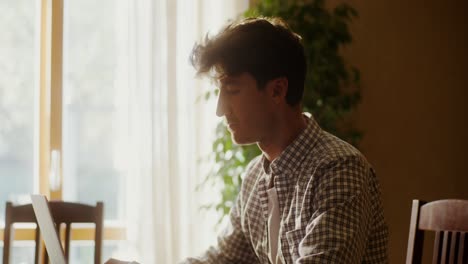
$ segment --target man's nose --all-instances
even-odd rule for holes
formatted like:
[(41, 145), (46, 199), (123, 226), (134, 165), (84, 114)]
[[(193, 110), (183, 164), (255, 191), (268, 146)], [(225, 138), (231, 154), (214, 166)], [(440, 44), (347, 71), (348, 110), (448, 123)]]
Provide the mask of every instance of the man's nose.
[(225, 103), (222, 95), (221, 92), (218, 95), (217, 103), (216, 114), (219, 117), (221, 117), (225, 115)]

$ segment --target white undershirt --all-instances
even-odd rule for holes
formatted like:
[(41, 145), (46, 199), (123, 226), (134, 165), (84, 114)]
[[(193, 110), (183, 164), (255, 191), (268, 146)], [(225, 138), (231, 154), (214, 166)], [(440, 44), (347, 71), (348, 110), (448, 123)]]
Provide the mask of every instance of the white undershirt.
[(268, 256), (272, 264), (281, 263), (277, 261), (278, 244), (280, 219), (279, 212), (279, 206), (276, 188), (272, 187), (271, 189), (267, 190), (268, 198), (268, 233), (269, 249)]

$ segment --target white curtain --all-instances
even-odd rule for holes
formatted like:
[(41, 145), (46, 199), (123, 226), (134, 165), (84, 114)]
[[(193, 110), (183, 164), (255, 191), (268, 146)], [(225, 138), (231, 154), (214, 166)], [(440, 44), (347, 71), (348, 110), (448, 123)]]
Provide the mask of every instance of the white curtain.
[(125, 211), (128, 241), (115, 256), (126, 259), (134, 259), (142, 263), (176, 263), (185, 257), (198, 254), (215, 241), (216, 235), (214, 228), (217, 216), (214, 212), (200, 212), (199, 206), (216, 198), (216, 192), (196, 192), (195, 188), (202, 180), (208, 164), (201, 164), (198, 160), (209, 153), (215, 124), (218, 120), (215, 115), (215, 103), (195, 100), (210, 83), (194, 79), (194, 72), (187, 60), (195, 41), (200, 40), (208, 31), (214, 33), (227, 21), (241, 14), (248, 6), (248, 0), (213, 0), (207, 1), (185, 0), (117, 0), (117, 22), (121, 37), (116, 44), (119, 51), (116, 87), (117, 91), (117, 105), (128, 105), (121, 115), (126, 115), (120, 126), (122, 158), (118, 159), (120, 169), (127, 175), (124, 185), (126, 196), (121, 198), (121, 204), (125, 206)]

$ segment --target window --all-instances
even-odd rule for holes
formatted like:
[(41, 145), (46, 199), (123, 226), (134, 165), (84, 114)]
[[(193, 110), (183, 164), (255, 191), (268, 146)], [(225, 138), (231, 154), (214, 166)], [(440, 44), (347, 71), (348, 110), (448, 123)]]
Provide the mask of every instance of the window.
[[(0, 0), (0, 73), (0, 192), (0, 222), (4, 221), (5, 204), (7, 200), (17, 203), (28, 203), (30, 193), (43, 193), (53, 198), (94, 204), (98, 201), (104, 201), (105, 229), (102, 259), (107, 259), (117, 247), (117, 241), (125, 237), (125, 227), (121, 224), (125, 214), (120, 204), (125, 200), (124, 178), (126, 174), (118, 162), (126, 158), (119, 148), (124, 142), (126, 132), (120, 120), (126, 115), (125, 105), (119, 104), (121, 93), (116, 87), (119, 51), (115, 46), (119, 37), (116, 19), (115, 0), (94, 1), (90, 0), (42, 0), (38, 1), (24, 0)], [(34, 257), (33, 242), (34, 235), (30, 226), (17, 231), (12, 254), (12, 263), (30, 263)], [(78, 240), (72, 242), (71, 263), (92, 260), (92, 231), (86, 226), (76, 228), (72, 236)], [(52, 168), (53, 162), (58, 162), (57, 171)], [(57, 177), (53, 178), (51, 172), (57, 172)]]
[(62, 132), (63, 144), (63, 168), (64, 184), (63, 195), (65, 199), (93, 203), (98, 200), (104, 201), (105, 215), (106, 220), (118, 220), (124, 217), (124, 212), (119, 209), (119, 199), (125, 196), (122, 185), (125, 171), (119, 167), (119, 158), (125, 155), (120, 147), (121, 141), (125, 139), (125, 127), (120, 127), (121, 119), (125, 119), (126, 114), (125, 105), (119, 105), (116, 73), (118, 66), (119, 50), (115, 47), (119, 36), (116, 21), (116, 0), (70, 0), (65, 2), (64, 8), (63, 63), (63, 128)]
[(14, 1), (0, 0), (0, 44), (0, 98), (0, 144), (0, 190), (0, 217), (4, 220), (5, 204), (6, 199), (21, 203), (34, 189), (34, 134), (36, 133), (34, 125), (35, 102), (36, 78), (37, 74), (35, 65), (38, 55), (36, 17), (36, 7), (27, 0)]

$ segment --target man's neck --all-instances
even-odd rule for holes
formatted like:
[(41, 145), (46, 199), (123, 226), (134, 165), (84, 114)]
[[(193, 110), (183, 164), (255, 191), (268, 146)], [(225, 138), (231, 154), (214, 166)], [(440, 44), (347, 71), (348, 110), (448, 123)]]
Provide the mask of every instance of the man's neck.
[(268, 139), (263, 140), (257, 144), (265, 156), (270, 162), (277, 158), (300, 134), (307, 126), (306, 121), (304, 117), (301, 112), (293, 112), (290, 116), (283, 118), (278, 122), (278, 126), (274, 129), (275, 133), (272, 133)]

